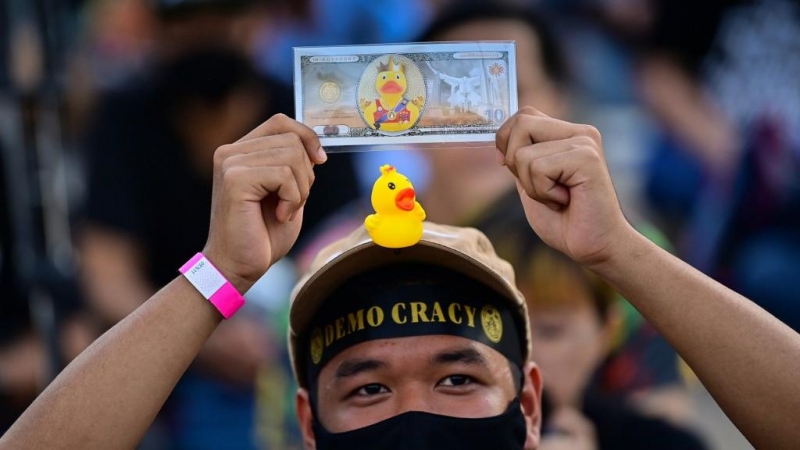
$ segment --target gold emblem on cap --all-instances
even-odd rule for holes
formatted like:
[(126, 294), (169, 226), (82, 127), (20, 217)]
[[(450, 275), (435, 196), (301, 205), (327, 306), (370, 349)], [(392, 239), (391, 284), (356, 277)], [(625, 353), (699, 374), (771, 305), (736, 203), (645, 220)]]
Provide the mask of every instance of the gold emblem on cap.
[(310, 347), (311, 357), (314, 364), (319, 364), (322, 358), (324, 346), (322, 329), (316, 328), (312, 333), (310, 343)]
[(332, 103), (336, 102), (340, 99), (341, 95), (341, 89), (339, 85), (335, 82), (331, 81), (326, 81), (320, 86), (319, 91), (319, 96), (324, 102), (328, 103)]
[(485, 305), (481, 311), (481, 322), (484, 332), (491, 342), (497, 343), (502, 339), (503, 327), (502, 319), (497, 309), (490, 305)]

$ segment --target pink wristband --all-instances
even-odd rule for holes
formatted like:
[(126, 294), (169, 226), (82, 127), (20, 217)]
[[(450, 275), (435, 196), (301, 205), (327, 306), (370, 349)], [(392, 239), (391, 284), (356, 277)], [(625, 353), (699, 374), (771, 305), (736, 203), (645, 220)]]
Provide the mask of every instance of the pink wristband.
[(245, 301), (243, 297), (236, 289), (202, 253), (198, 253), (179, 269), (179, 270), (199, 292), (215, 306), (225, 319), (228, 319), (234, 315), (238, 309), (244, 305)]

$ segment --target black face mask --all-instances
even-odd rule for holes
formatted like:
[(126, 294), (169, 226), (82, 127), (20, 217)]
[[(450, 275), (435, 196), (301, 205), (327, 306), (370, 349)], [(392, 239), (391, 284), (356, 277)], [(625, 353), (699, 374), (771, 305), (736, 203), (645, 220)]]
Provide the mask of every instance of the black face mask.
[(444, 450), (482, 450), (493, 449), (506, 450), (523, 449), (527, 434), (526, 424), (521, 409), (519, 399), (514, 399), (504, 414), (492, 417), (475, 419), (453, 417), (414, 411), (402, 414), (363, 428), (343, 433), (329, 433), (315, 417), (313, 426), (318, 450), (344, 450), (367, 449), (396, 450), (405, 449), (423, 450), (427, 449)]

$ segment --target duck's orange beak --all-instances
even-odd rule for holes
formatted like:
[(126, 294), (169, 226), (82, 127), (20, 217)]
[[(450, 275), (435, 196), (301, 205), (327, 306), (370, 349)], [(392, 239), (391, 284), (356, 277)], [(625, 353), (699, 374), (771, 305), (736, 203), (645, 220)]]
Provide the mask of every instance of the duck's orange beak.
[(415, 203), (415, 191), (411, 188), (407, 188), (402, 190), (396, 195), (395, 199), (395, 203), (398, 208), (405, 211), (409, 211), (413, 210)]
[(385, 83), (380, 89), (381, 92), (387, 94), (399, 94), (403, 92), (403, 88), (398, 82), (391, 80)]

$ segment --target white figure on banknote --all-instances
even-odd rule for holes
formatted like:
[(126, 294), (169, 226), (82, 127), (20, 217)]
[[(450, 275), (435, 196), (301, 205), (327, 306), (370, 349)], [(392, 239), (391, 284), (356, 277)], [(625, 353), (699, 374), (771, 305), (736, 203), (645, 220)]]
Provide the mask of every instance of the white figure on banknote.
[(477, 105), (483, 100), (476, 92), (476, 88), (480, 87), (481, 83), (481, 78), (480, 73), (476, 74), (475, 70), (471, 71), (470, 76), (455, 77), (436, 70), (428, 64), (438, 78), (450, 85), (451, 90), (451, 94), (448, 100), (450, 106), (460, 112), (466, 112), (472, 107)]

